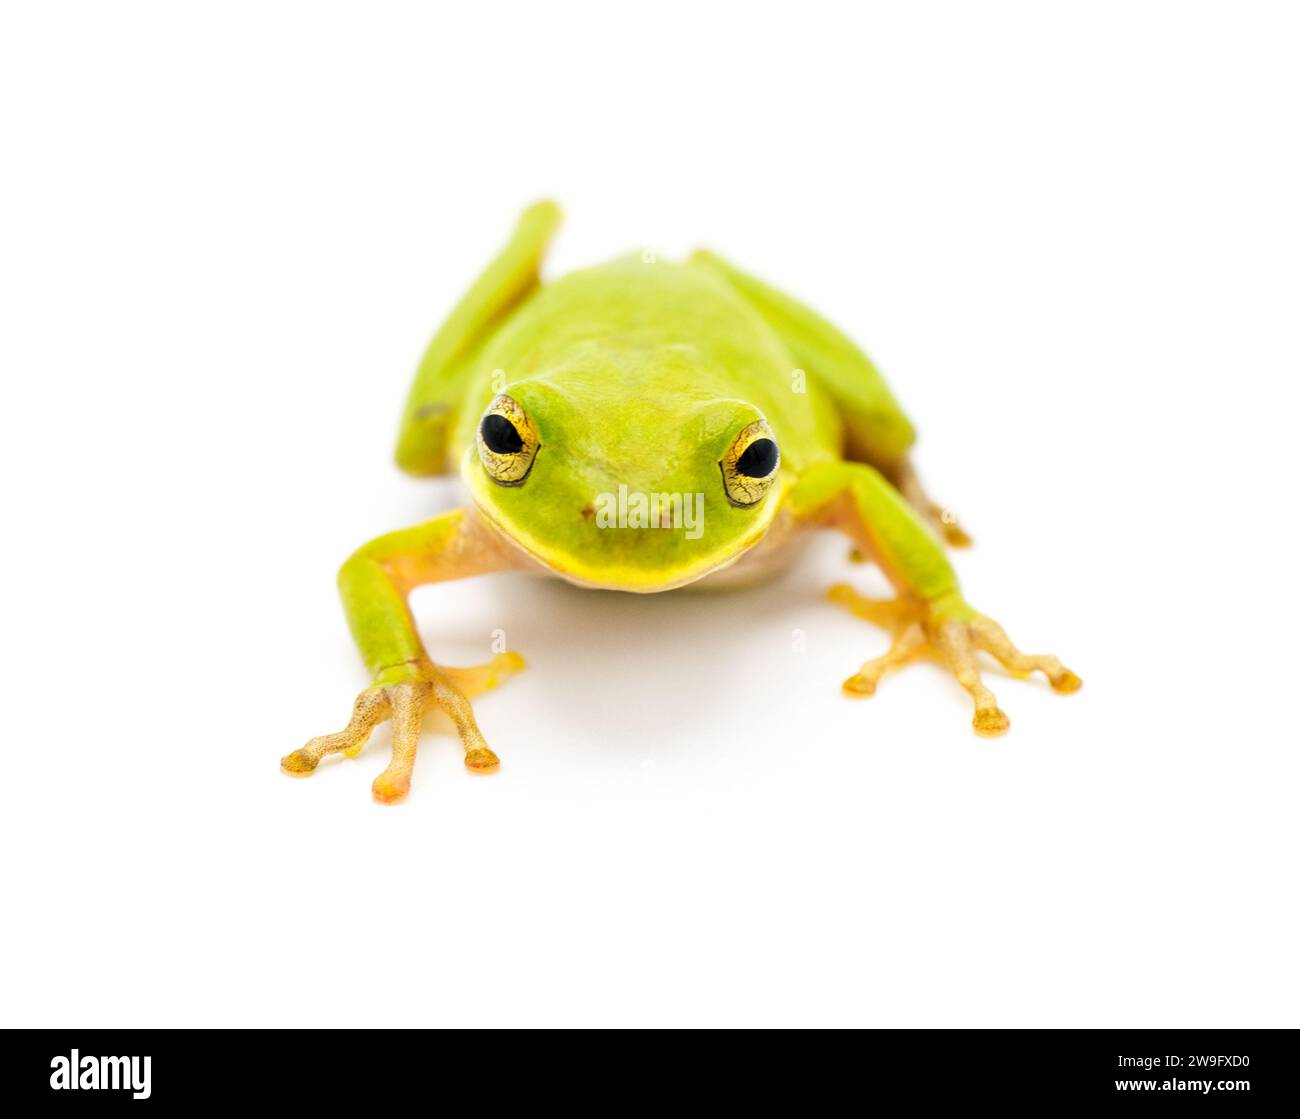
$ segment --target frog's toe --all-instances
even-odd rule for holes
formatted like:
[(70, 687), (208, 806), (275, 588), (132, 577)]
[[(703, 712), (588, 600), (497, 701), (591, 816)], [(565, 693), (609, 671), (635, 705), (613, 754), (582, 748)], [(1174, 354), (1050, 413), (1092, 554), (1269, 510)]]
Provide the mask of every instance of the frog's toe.
[(982, 737), (999, 737), (1010, 729), (1010, 719), (1001, 709), (994, 705), (992, 706), (978, 707), (972, 720), (972, 725), (976, 734)]
[(424, 715), (434, 690), (426, 683), (410, 683), (390, 686), (386, 690), (390, 696), (392, 735), (391, 755), (389, 765), (372, 783), (372, 793), (375, 800), (385, 804), (395, 803), (405, 798), (409, 790)]
[(950, 509), (942, 507), (925, 499), (924, 504), (917, 506), (918, 511), (930, 527), (949, 548), (964, 549), (972, 546), (973, 542), (972, 538), (959, 522), (955, 513)]
[(977, 734), (984, 737), (994, 737), (1006, 733), (1010, 726), (1009, 717), (999, 708), (994, 694), (983, 682), (978, 666), (975, 647), (968, 622), (961, 620), (948, 620), (935, 626), (931, 639), (937, 651), (961, 686), (969, 693), (975, 708), (972, 725)]
[(919, 613), (915, 604), (902, 599), (873, 599), (865, 597), (848, 584), (841, 583), (831, 586), (826, 593), (828, 601), (847, 609), (858, 617), (895, 632), (918, 617)]
[(941, 510), (939, 516), (938, 526), (945, 540), (950, 547), (961, 549), (970, 547), (973, 543), (971, 536), (966, 532), (949, 510)]
[(844, 681), (841, 689), (847, 694), (854, 697), (867, 697), (875, 694), (878, 681), (860, 671)]
[(467, 768), (476, 773), (486, 773), (494, 771), (500, 766), (500, 759), (487, 745), (470, 748), (465, 754), (464, 762)]
[(911, 623), (896, 629), (892, 645), (884, 655), (865, 662), (854, 675), (843, 682), (842, 689), (846, 694), (855, 697), (867, 697), (874, 694), (881, 678), (888, 672), (902, 667), (913, 660), (923, 652), (926, 644), (924, 632), (919, 624)]
[(308, 748), (303, 748), (283, 757), (280, 763), (282, 771), (293, 776), (306, 776), (314, 771), (319, 763), (319, 758), (313, 755)]
[[(501, 765), (498, 756), (489, 748), (476, 723), (471, 706), (465, 694), (457, 688), (443, 685), (435, 687), (432, 700), (449, 716), (456, 727), (464, 752), (464, 763), (474, 773), (490, 773)], [(516, 654), (501, 654), (498, 660), (502, 657), (514, 658), (521, 667), (522, 659)], [(439, 670), (452, 679), (445, 670)], [(457, 670), (462, 672), (479, 670)]]
[(1066, 668), (1059, 677), (1051, 680), (1052, 689), (1060, 694), (1071, 694), (1078, 691), (1082, 686), (1081, 677)]
[(991, 618), (979, 616), (970, 623), (971, 633), (977, 646), (997, 659), (1007, 670), (1016, 675), (1027, 676), (1037, 671), (1046, 676), (1053, 690), (1060, 694), (1070, 694), (1082, 688), (1082, 680), (1077, 674), (1065, 667), (1056, 656), (1045, 654), (1023, 654), (1011, 641), (1001, 626)]
[(480, 665), (462, 668), (440, 666), (439, 671), (465, 696), (472, 699), (494, 688), (508, 678), (526, 667), (525, 659), (517, 652), (507, 651), (498, 654), (490, 661)]
[[(465, 765), (474, 772), (489, 772), (499, 766), (499, 759), (488, 747), (477, 727), (469, 700), (451, 681), (451, 671), (433, 668), (434, 681), (390, 686), (393, 736), (391, 758), (388, 766), (372, 784), (372, 795), (378, 803), (392, 804), (403, 800), (408, 795), (424, 716), (431, 707), (437, 706), (452, 719), (465, 752)], [(452, 670), (459, 673), (489, 670), (490, 665), (475, 670)]]
[(1082, 685), (1080, 678), (1052, 655), (1023, 655), (1011, 642), (1000, 625), (991, 619), (978, 614), (968, 620), (949, 620), (933, 625), (932, 642), (940, 656), (972, 698), (975, 705), (973, 724), (976, 734), (987, 737), (1000, 736), (1010, 728), (1010, 720), (999, 707), (993, 694), (982, 682), (977, 662), (977, 649), (989, 653), (1015, 675), (1025, 676), (1035, 671), (1043, 673), (1057, 692), (1065, 694), (1078, 690)]
[(382, 688), (369, 688), (356, 699), (350, 723), (342, 731), (313, 738), (305, 746), (282, 758), (280, 763), (282, 771), (293, 776), (307, 776), (315, 770), (323, 758), (334, 753), (343, 753), (348, 756), (355, 756), (365, 744), (374, 726), (388, 715), (389, 701)]
[(372, 784), (372, 796), (375, 801), (382, 804), (393, 804), (398, 803), (405, 799), (409, 792), (411, 782), (409, 773), (403, 774), (390, 774), (387, 770), (376, 778)]

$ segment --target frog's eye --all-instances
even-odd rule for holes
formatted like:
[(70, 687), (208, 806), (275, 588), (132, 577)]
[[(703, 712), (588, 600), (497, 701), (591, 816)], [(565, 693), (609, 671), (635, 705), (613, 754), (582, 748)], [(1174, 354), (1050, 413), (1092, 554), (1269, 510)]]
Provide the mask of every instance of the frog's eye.
[(477, 446), (480, 459), (489, 477), (500, 485), (517, 486), (526, 479), (540, 446), (536, 431), (523, 409), (514, 399), (506, 395), (499, 395), (492, 401), (480, 422), (477, 434)]
[(761, 501), (777, 478), (780, 459), (779, 449), (769, 426), (765, 420), (759, 420), (750, 424), (741, 431), (720, 463), (726, 494), (731, 503), (738, 506), (752, 506)]

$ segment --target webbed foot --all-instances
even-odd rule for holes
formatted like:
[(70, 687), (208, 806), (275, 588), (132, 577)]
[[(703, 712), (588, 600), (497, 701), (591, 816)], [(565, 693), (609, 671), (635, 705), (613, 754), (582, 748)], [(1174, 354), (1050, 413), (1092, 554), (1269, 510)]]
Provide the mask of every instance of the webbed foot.
[(455, 725), (465, 753), (465, 766), (477, 774), (496, 770), (500, 760), (486, 744), (476, 724), (469, 699), (497, 685), (503, 679), (524, 667), (523, 657), (507, 651), (486, 664), (470, 668), (443, 668), (430, 663), (403, 665), (385, 672), (356, 698), (350, 723), (341, 731), (313, 738), (303, 747), (281, 759), (281, 770), (296, 777), (312, 774), (323, 757), (339, 752), (354, 758), (365, 745), (374, 727), (384, 720), (392, 721), (392, 754), (388, 767), (376, 778), (371, 788), (375, 799), (383, 804), (401, 801), (408, 793), (424, 715), (434, 707), (446, 713)]
[(989, 737), (1001, 735), (1009, 729), (1010, 719), (998, 706), (995, 697), (982, 681), (976, 654), (981, 650), (992, 655), (1011, 673), (1024, 678), (1037, 670), (1045, 675), (1054, 690), (1065, 695), (1081, 688), (1082, 680), (1055, 656), (1022, 654), (995, 620), (979, 613), (957, 596), (934, 602), (910, 599), (870, 600), (844, 583), (830, 588), (828, 598), (863, 618), (889, 630), (894, 640), (888, 652), (863, 664), (855, 674), (844, 681), (843, 690), (853, 697), (871, 696), (884, 674), (925, 656), (946, 666), (972, 698), (975, 709), (972, 724), (976, 734)]

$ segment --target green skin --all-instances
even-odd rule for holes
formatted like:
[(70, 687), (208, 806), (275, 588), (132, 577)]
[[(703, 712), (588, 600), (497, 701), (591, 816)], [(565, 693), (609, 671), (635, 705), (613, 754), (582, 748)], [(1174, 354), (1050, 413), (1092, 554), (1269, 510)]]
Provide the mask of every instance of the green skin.
[[(417, 476), (459, 470), (472, 499), (469, 507), (375, 540), (350, 557), (339, 574), (344, 608), (374, 684), (362, 693), (347, 731), (321, 737), (283, 760), (286, 771), (306, 774), (329, 752), (355, 753), (376, 721), (394, 719), (394, 760), (373, 789), (381, 801), (399, 800), (407, 791), (422, 714), (432, 705), (451, 713), (473, 769), (492, 769), (497, 761), (478, 733), (466, 695), (486, 689), (522, 662), (508, 656), (476, 670), (444, 669), (428, 659), (405, 601), (418, 584), (507, 569), (535, 569), (586, 586), (652, 593), (690, 584), (743, 560), (779, 551), (804, 529), (837, 528), (879, 564), (899, 592), (896, 604), (869, 603), (843, 587), (831, 596), (894, 630), (895, 648), (845, 683), (850, 694), (870, 694), (882, 672), (926, 652), (947, 663), (976, 701), (976, 731), (998, 734), (1007, 724), (973, 667), (973, 649), (983, 647), (1018, 672), (1041, 669), (1059, 691), (1072, 691), (1079, 681), (1053, 658), (1020, 655), (997, 626), (966, 603), (936, 530), (943, 531), (906, 462), (914, 430), (873, 365), (854, 343), (806, 307), (705, 252), (676, 264), (637, 254), (541, 284), (540, 261), (561, 216), (555, 204), (542, 202), (525, 211), (511, 240), (463, 299), (431, 343), (409, 395), (397, 449), (398, 465)], [(597, 495), (617, 493), (621, 485), (631, 492), (703, 495), (703, 532), (655, 527), (610, 528), (592, 514)], [(478, 437), (483, 416), (503, 392), (526, 417), (538, 444), (522, 480), (502, 485)], [(728, 488), (725, 460), (743, 430), (763, 420), (779, 448), (779, 464), (753, 504), (737, 504)]]

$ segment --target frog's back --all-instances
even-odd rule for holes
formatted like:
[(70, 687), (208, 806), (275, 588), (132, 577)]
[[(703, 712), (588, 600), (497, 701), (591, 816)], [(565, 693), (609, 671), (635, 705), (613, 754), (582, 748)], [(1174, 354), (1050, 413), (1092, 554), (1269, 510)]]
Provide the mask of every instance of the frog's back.
[(506, 384), (535, 377), (592, 394), (592, 407), (616, 401), (639, 408), (646, 423), (673, 411), (672, 401), (740, 398), (760, 409), (774, 427), (787, 465), (795, 469), (838, 453), (842, 433), (832, 404), (817, 385), (795, 372), (793, 359), (772, 329), (732, 288), (709, 271), (689, 263), (671, 263), (635, 254), (561, 277), (542, 286), (504, 324), (481, 353), (459, 425), (461, 449), (471, 443), (476, 420), (496, 392), (491, 373), (502, 370)]

